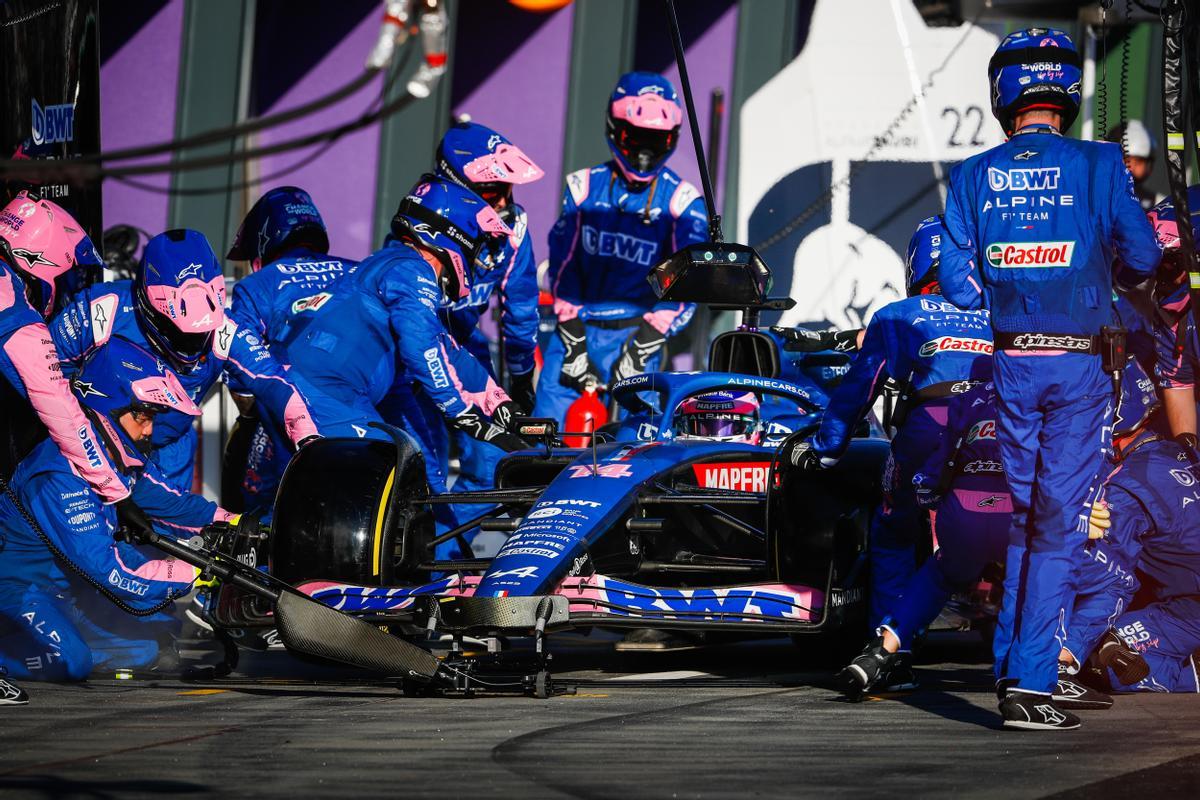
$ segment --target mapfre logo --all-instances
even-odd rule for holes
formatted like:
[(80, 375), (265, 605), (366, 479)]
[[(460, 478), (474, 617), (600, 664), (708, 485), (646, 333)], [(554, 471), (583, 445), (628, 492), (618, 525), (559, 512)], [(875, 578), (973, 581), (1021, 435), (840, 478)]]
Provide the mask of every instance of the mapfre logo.
[(993, 345), (990, 340), (946, 336), (925, 342), (919, 349), (919, 356), (928, 358), (943, 352), (965, 352), (985, 354), (993, 354)]
[(1060, 167), (1030, 168), (1017, 168), (1005, 170), (989, 167), (987, 175), (989, 187), (994, 191), (1030, 191), (1055, 190), (1059, 187)]
[(712, 488), (746, 492), (765, 493), (767, 489), (767, 482), (770, 470), (768, 462), (721, 462), (713, 463), (694, 464), (693, 469), (698, 485), (703, 488)]
[(986, 252), (988, 263), (995, 268), (1045, 268), (1070, 267), (1075, 241), (1061, 241), (1059, 242), (997, 243), (989, 245)]

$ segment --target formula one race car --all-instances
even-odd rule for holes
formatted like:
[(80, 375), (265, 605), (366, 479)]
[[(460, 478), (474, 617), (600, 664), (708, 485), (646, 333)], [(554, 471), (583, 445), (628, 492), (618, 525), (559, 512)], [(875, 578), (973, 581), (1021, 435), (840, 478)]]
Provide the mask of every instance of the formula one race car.
[[(394, 443), (353, 439), (324, 439), (302, 449), (289, 465), (277, 497), (269, 546), (270, 575), (309, 598), (414, 641), (431, 634), (476, 638), (534, 636), (537, 654), (544, 654), (546, 633), (572, 628), (726, 631), (747, 635), (841, 633), (857, 645), (865, 629), (867, 527), (878, 498), (888, 444), (883, 438), (857, 438), (836, 468), (816, 473), (801, 471), (790, 460), (794, 449), (817, 425), (827, 395), (812, 375), (845, 363), (845, 355), (818, 352), (815, 367), (755, 326), (757, 312), (766, 307), (767, 270), (748, 247), (721, 246), (743, 261), (714, 268), (700, 248), (688, 257), (705, 268), (702, 279), (678, 262), (660, 267), (670, 299), (731, 300), (746, 314), (743, 327), (715, 339), (709, 361), (721, 371), (641, 374), (612, 386), (612, 396), (626, 414), (607, 434), (593, 434), (586, 448), (564, 448), (549, 420), (527, 420), (521, 432), (539, 444), (500, 461), (493, 490), (429, 495), (421, 453), (408, 433), (390, 429)], [(684, 434), (676, 423), (689, 400), (719, 392), (755, 397), (763, 413), (758, 432), (731, 442)], [(276, 625), (270, 602), (227, 582), (212, 613), (219, 626), (241, 629)], [(493, 559), (433, 561), (433, 547), (474, 529), (511, 534)], [(434, 507), (483, 505), (483, 511), (435, 537)], [(452, 668), (457, 688), (468, 688), (483, 667), (474, 662)], [(229, 539), (219, 548), (229, 553), (248, 544)], [(545, 669), (518, 672), (542, 676), (536, 691), (545, 691)]]

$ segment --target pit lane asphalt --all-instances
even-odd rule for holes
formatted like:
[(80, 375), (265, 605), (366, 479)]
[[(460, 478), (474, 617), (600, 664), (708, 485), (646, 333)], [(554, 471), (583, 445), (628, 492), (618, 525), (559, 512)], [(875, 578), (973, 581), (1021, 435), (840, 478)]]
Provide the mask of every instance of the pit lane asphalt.
[(971, 634), (941, 634), (926, 649), (919, 665), (920, 692), (877, 696), (852, 705), (830, 689), (829, 671), (805, 669), (811, 658), (781, 639), (666, 654), (613, 654), (610, 642), (568, 644), (555, 663), (557, 680), (578, 684), (578, 693), (541, 700), (523, 697), (407, 698), (388, 684), (301, 666), (284, 653), (252, 654), (232, 678), (199, 684), (172, 680), (95, 680), (77, 687), (27, 684), (33, 699), (29, 706), (0, 708), (0, 795), (6, 797), (311, 796), (620, 798), (758, 797), (1076, 797), (1124, 794), (1194, 797), (1200, 795), (1200, 696), (1119, 696), (1114, 710), (1083, 713), (1084, 727), (1074, 732), (1036, 733), (1000, 730), (982, 647)]

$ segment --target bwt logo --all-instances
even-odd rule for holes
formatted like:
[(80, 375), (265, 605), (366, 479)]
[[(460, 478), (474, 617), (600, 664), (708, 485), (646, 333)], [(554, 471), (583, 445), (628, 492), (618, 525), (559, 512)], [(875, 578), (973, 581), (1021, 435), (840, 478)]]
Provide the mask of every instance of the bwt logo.
[(82, 427), (77, 431), (77, 435), (81, 442), (86, 456), (88, 460), (89, 465), (96, 468), (100, 467), (102, 462), (95, 443), (91, 437), (86, 427)]
[(989, 187), (994, 191), (1054, 190), (1058, 188), (1060, 175), (1060, 167), (1034, 168), (1018, 168), (1006, 170), (988, 167), (988, 179)]
[(609, 232), (600, 232), (590, 226), (585, 225), (582, 232), (583, 248), (588, 254), (614, 257), (618, 259), (635, 263), (644, 266), (650, 266), (659, 248), (656, 242), (621, 233)]
[(35, 145), (73, 141), (74, 108), (73, 104), (67, 104), (47, 106), (43, 109), (36, 100), (32, 100), (32, 138)]

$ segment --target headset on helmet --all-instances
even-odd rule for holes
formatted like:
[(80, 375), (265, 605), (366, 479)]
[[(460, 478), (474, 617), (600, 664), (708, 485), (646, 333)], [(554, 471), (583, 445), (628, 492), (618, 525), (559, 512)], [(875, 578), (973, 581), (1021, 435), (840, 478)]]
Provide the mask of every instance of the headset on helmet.
[(1159, 405), (1159, 398), (1153, 382), (1136, 359), (1130, 355), (1122, 374), (1121, 393), (1114, 417), (1113, 436), (1124, 436), (1135, 432), (1144, 426)]
[(473, 191), (495, 208), (504, 200), (511, 204), (512, 186), (530, 183), (543, 177), (544, 173), (531, 159), (505, 137), (492, 129), (474, 122), (455, 124), (445, 133), (438, 146), (436, 157), (437, 174)]
[(153, 237), (144, 248), (134, 282), (135, 313), (141, 329), (153, 348), (178, 371), (189, 372), (211, 349), (215, 331), (224, 324), (226, 290), (223, 272), (207, 239), (200, 232), (187, 229), (173, 229)]
[(77, 266), (101, 266), (102, 262), (92, 242), (79, 224), (67, 211), (51, 201), (21, 191), (0, 212), (0, 238), (6, 246), (0, 253), (24, 275), (29, 300), (44, 316), (48, 316), (54, 308), (57, 278)]
[(310, 195), (302, 189), (290, 185), (272, 189), (259, 198), (247, 214), (238, 230), (227, 256), (230, 260), (251, 262), (255, 270), (275, 260), (291, 249), (303, 243), (318, 253), (327, 253), (329, 249), (327, 229)]
[(912, 297), (923, 294), (936, 294), (941, 292), (938, 273), (942, 243), (946, 232), (942, 217), (938, 215), (926, 219), (921, 222), (910, 240), (906, 256), (906, 275), (905, 280), (907, 296)]
[(653, 179), (677, 145), (683, 114), (674, 86), (663, 75), (647, 72), (630, 72), (621, 77), (610, 97), (606, 116), (608, 144), (619, 168), (626, 178), (633, 182), (645, 182)]
[(1030, 28), (1009, 34), (1001, 43), (989, 62), (988, 73), (991, 90), (992, 111), (1008, 135), (1013, 134), (1015, 117), (1021, 112), (1039, 109), (1051, 110), (1061, 114), (1063, 130), (1071, 125), (1078, 113), (1080, 105), (1081, 62), (1073, 41), (1065, 32), (1057, 29)]
[(710, 441), (758, 443), (761, 435), (760, 414), (760, 401), (754, 393), (720, 390), (690, 397), (683, 401), (677, 409), (672, 427), (676, 439), (697, 439)]
[(150, 352), (119, 336), (114, 336), (88, 356), (71, 382), (71, 389), (85, 412), (106, 441), (114, 457), (118, 457), (127, 468), (141, 465), (149, 447), (148, 441), (135, 442), (120, 424), (120, 417), (131, 410), (149, 413), (175, 411), (197, 417), (201, 412), (182, 386), (176, 374)]
[(491, 207), (473, 192), (448, 180), (426, 174), (401, 202), (391, 224), (392, 235), (399, 239), (414, 240), (434, 254), (443, 266), (441, 277), (444, 293), (453, 301), (467, 296), (470, 290), (468, 269), (477, 264), (482, 268), (490, 268), (505, 239), (513, 233)]

